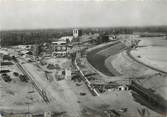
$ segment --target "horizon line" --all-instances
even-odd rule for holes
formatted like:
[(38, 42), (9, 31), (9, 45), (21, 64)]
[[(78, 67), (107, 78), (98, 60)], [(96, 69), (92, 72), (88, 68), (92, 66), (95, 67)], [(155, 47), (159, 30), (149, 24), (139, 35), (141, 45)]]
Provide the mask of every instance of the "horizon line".
[(64, 27), (50, 28), (31, 28), (17, 29), (0, 29), (0, 32), (5, 31), (24, 31), (39, 30), (58, 30), (73, 29), (82, 29), (97, 28), (139, 28), (154, 27), (167, 27), (167, 25), (152, 25), (142, 26), (144, 25), (139, 26), (135, 25), (137, 26), (90, 26), (92, 27), (86, 26), (82, 26), (68, 27)]

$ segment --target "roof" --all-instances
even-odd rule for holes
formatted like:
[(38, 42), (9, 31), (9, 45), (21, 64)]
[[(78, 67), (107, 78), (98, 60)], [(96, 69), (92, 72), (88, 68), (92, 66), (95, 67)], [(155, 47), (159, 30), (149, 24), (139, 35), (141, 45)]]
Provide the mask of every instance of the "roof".
[(66, 39), (69, 39), (71, 42), (73, 38), (73, 36), (64, 36), (58, 39), (60, 40), (64, 41), (62, 40), (66, 41)]
[(66, 43), (66, 41), (60, 40), (58, 41), (52, 42), (52, 44), (57, 44)]

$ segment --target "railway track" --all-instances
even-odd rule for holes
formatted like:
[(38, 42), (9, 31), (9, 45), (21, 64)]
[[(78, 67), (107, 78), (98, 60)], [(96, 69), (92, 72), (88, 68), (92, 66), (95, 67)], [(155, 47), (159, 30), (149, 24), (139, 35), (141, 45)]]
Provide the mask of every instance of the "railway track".
[(46, 91), (45, 91), (41, 88), (39, 88), (39, 87), (35, 82), (33, 79), (34, 79), (32, 75), (30, 73), (26, 72), (26, 69), (25, 71), (21, 64), (17, 61), (15, 61), (15, 62), (17, 66), (22, 72), (25, 76), (27, 76), (28, 79), (32, 81), (31, 82), (34, 87), (40, 95), (44, 101), (45, 103), (49, 103), (50, 102), (48, 97), (47, 96)]
[(95, 90), (97, 89), (93, 88), (91, 84), (87, 78), (83, 73), (78, 65), (76, 61), (76, 57), (74, 63), (76, 68), (79, 72), (81, 75), (83, 79), (84, 82), (85, 80), (85, 83), (89, 90), (93, 96), (99, 96), (99, 93)]

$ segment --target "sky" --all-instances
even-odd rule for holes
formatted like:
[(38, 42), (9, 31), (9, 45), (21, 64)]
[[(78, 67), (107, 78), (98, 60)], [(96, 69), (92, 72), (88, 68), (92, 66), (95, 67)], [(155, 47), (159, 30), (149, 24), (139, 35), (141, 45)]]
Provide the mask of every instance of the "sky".
[(75, 0), (76, 1), (69, 0), (71, 1), (43, 0), (0, 0), (0, 30), (23, 29), (33, 29), (52, 28), (85, 27), (105, 27), (128, 26), (138, 26), (167, 25), (167, 0), (109, 0), (100, 0), (96, 1), (92, 0), (81, 1)]

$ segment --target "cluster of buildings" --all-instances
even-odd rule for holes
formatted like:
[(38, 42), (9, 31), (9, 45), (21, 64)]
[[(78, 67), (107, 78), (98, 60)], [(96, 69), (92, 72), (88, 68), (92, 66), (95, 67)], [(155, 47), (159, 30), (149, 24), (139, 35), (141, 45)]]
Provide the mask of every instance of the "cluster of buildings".
[(77, 29), (74, 29), (73, 32), (73, 36), (64, 36), (60, 38), (56, 41), (52, 42), (52, 47), (53, 49), (52, 56), (59, 57), (64, 57), (68, 55), (69, 51), (70, 50), (72, 46), (71, 43), (74, 41), (79, 39), (79, 36), (81, 36), (81, 30)]
[[(39, 57), (40, 53), (44, 50), (44, 54), (45, 56), (49, 56), (51, 55), (55, 57), (65, 57), (70, 54), (69, 53), (72, 47), (72, 42), (77, 41), (78, 41), (80, 36), (81, 36), (81, 30), (77, 29), (73, 29), (73, 35), (71, 36), (65, 36), (61, 37), (55, 41), (54, 41), (50, 43), (37, 44), (29, 45), (20, 45), (12, 47), (18, 52), (18, 54), (26, 58), (31, 58), (33, 60), (37, 59)], [(0, 56), (1, 54), (2, 48), (0, 51)]]

